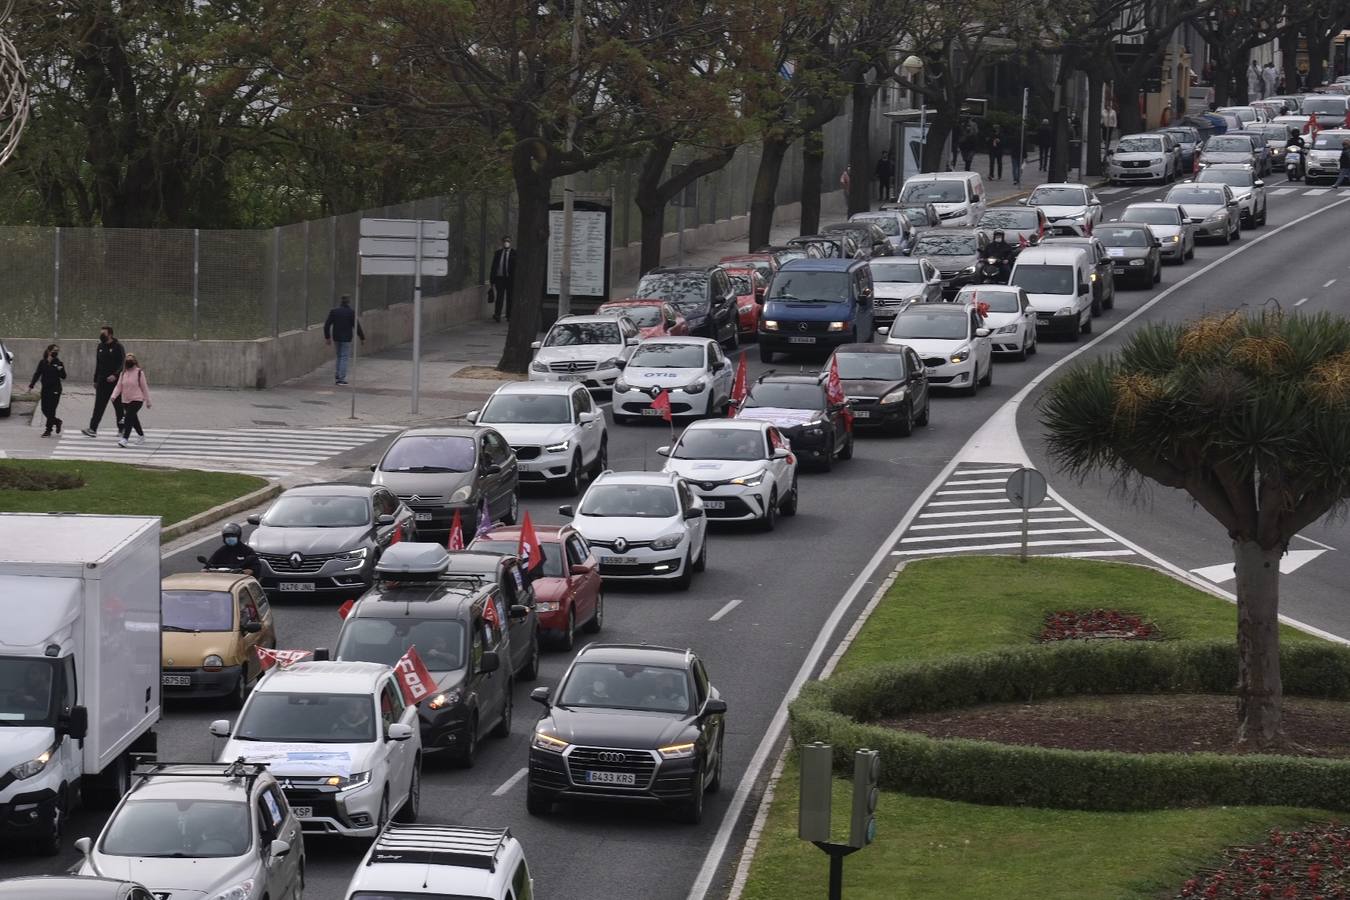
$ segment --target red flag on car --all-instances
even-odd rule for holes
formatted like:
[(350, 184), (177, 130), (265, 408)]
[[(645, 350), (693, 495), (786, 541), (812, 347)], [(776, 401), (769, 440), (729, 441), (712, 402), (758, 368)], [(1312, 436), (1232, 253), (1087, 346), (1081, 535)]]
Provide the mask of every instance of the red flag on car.
[(741, 404), (745, 399), (748, 393), (748, 368), (746, 355), (743, 351), (740, 355), (730, 395), (730, 402), (728, 411), (729, 415), (734, 417), (737, 413)]
[(529, 513), (527, 510), (524, 514), (518, 545), (517, 556), (524, 562), (527, 571), (532, 571), (543, 564), (543, 554)]
[(390, 546), (399, 543), (402, 539), (402, 523), (396, 523), (393, 533), (390, 540)]
[(262, 670), (266, 671), (275, 665), (285, 668), (312, 655), (312, 650), (278, 650), (261, 647), (255, 647), (255, 652), (259, 660)]
[(343, 619), (347, 618), (351, 611), (354, 605), (354, 599), (348, 599), (338, 607), (338, 615)]
[(829, 373), (826, 382), (827, 398), (831, 406), (843, 405), (843, 409), (846, 428), (851, 431), (853, 421), (852, 411), (848, 406), (848, 399), (843, 388), (838, 370), (837, 357), (833, 356), (831, 358)]
[(653, 399), (651, 403), (651, 408), (657, 410), (665, 421), (669, 423), (673, 423), (673, 418), (669, 394), (666, 389), (662, 389)]
[(1019, 249), (1025, 249), (1029, 246), (1029, 242), (1024, 234), (1019, 234), (1018, 239), (1019, 245)]
[(414, 646), (410, 646), (408, 650), (394, 665), (395, 674), (406, 703), (412, 705), (435, 693), (436, 683), (417, 652)]
[(463, 550), (465, 547), (460, 509), (456, 509), (454, 513), (450, 530), (447, 542), (447, 550), (452, 551)]

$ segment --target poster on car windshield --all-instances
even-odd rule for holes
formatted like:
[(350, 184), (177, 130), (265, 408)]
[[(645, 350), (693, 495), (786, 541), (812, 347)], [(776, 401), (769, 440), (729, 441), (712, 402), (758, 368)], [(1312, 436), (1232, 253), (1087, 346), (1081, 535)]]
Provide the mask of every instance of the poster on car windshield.
[(280, 775), (349, 776), (352, 772), (352, 760), (350, 752), (338, 750), (316, 750), (306, 745), (276, 745), (268, 749), (248, 754), (246, 762), (267, 764), (271, 770)]

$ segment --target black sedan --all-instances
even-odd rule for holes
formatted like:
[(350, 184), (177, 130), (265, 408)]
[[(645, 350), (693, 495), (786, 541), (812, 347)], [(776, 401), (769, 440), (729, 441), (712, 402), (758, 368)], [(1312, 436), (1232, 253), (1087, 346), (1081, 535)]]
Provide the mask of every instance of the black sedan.
[(705, 791), (718, 791), (722, 780), (725, 702), (710, 683), (702, 661), (691, 651), (655, 646), (590, 644), (579, 653), (553, 692), (548, 687), (535, 688), (530, 697), (547, 707), (531, 736), (527, 781), (527, 811), (534, 816), (548, 815), (556, 801), (571, 799), (657, 803), (671, 807), (682, 820), (696, 825), (702, 818)]
[(1147, 288), (1161, 280), (1161, 243), (1146, 224), (1133, 224), (1123, 223), (1097, 227), (1094, 234), (1104, 245), (1114, 270), (1114, 277), (1119, 283), (1128, 280), (1134, 287)]
[(738, 413), (738, 417), (769, 421), (789, 440), (792, 451), (803, 461), (826, 471), (831, 470), (835, 459), (848, 460), (853, 456), (854, 442), (848, 403), (830, 404), (822, 379), (814, 375), (781, 375), (770, 373), (759, 378), (752, 386)]
[[(832, 360), (837, 363), (840, 377), (857, 427), (875, 427), (891, 430), (902, 436), (910, 436), (915, 425), (927, 426), (930, 416), (930, 399), (925, 365), (913, 349), (902, 345), (872, 343), (843, 345), (835, 350)], [(827, 363), (823, 372), (828, 373), (831, 363)]]
[(920, 233), (909, 252), (909, 256), (926, 258), (939, 269), (945, 296), (952, 297), (962, 286), (979, 282), (978, 268), (989, 240), (982, 231), (974, 229), (944, 228), (925, 231)]

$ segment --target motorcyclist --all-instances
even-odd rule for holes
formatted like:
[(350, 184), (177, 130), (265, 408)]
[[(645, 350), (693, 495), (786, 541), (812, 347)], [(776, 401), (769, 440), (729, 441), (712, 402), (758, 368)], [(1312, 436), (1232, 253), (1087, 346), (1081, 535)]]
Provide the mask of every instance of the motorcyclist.
[(992, 239), (986, 246), (985, 253), (986, 258), (992, 258), (998, 261), (1001, 276), (1005, 281), (1010, 273), (1012, 260), (1017, 251), (1015, 247), (1007, 242), (1005, 238), (1005, 232), (1001, 230), (995, 230)]
[(1297, 149), (1299, 154), (1298, 165), (1300, 178), (1303, 169), (1304, 161), (1304, 155), (1306, 151), (1306, 143), (1304, 139), (1297, 128), (1291, 127), (1289, 130), (1289, 137), (1285, 146), (1286, 160), (1290, 159), (1289, 155), (1291, 150)]
[(229, 523), (221, 530), (222, 546), (215, 551), (206, 563), (207, 567), (239, 570), (248, 575), (256, 575), (260, 569), (257, 554), (242, 540), (242, 528), (237, 523)]

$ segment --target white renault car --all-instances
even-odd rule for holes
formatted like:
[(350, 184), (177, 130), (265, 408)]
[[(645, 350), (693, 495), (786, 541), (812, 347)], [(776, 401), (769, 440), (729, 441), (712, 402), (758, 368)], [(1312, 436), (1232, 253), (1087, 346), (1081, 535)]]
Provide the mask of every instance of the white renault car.
[(0, 418), (7, 417), (11, 414), (14, 377), (13, 370), (13, 353), (0, 341)]
[(795, 516), (798, 504), (797, 462), (788, 442), (771, 423), (757, 420), (717, 419), (696, 422), (687, 427), (673, 446), (658, 448), (658, 454), (670, 458), (663, 470), (683, 477), (699, 496), (710, 520), (727, 521), (757, 521), (765, 531), (774, 530), (778, 515)]
[(889, 331), (887, 343), (905, 345), (914, 350), (925, 363), (930, 388), (957, 388), (974, 397), (979, 387), (991, 385), (993, 364), (990, 334), (977, 307), (969, 302), (911, 304), (898, 313)]
[(1047, 183), (1035, 187), (1029, 197), (1018, 201), (1021, 204), (1040, 208), (1045, 214), (1053, 234), (1089, 236), (1093, 227), (1101, 221), (1103, 214), (1102, 205), (1091, 189), (1086, 185), (1078, 183)]
[(558, 507), (561, 514), (574, 517), (573, 525), (599, 558), (601, 575), (606, 581), (633, 580), (672, 581), (681, 591), (690, 587), (693, 573), (706, 568), (706, 514), (701, 500), (684, 479), (671, 472), (605, 472), (592, 482), (575, 509), (570, 505)]
[(578, 494), (587, 471), (593, 477), (607, 468), (608, 436), (603, 412), (596, 406), (588, 390), (575, 383), (516, 382), (504, 385), (495, 391), (481, 410), (472, 411), (466, 417), (470, 423), (490, 426), (503, 436), (516, 454), (518, 478), (521, 483), (558, 484), (569, 494)]
[(255, 687), (233, 728), (228, 720), (215, 720), (210, 726), (211, 735), (227, 739), (217, 759), (265, 763), (280, 782), (287, 800), (306, 833), (372, 838), (390, 821), (415, 822), (420, 802), (421, 741), (416, 706), (405, 704), (391, 667), (367, 662), (308, 661), (270, 670)]
[(628, 358), (640, 340), (640, 330), (628, 316), (592, 315), (577, 315), (560, 318), (550, 327), (543, 340), (532, 342), (535, 355), (529, 369), (529, 381), (575, 382), (593, 391), (608, 391), (619, 376), (622, 362)]
[(955, 302), (973, 304), (982, 314), (985, 327), (990, 330), (992, 352), (1010, 354), (1020, 361), (1037, 352), (1036, 312), (1026, 291), (1017, 285), (990, 284), (964, 287), (957, 295)]
[(651, 338), (641, 343), (624, 365), (624, 372), (613, 388), (614, 421), (622, 425), (636, 417), (660, 415), (651, 406), (652, 400), (663, 390), (667, 391), (673, 416), (708, 416), (724, 413), (730, 402), (733, 371), (719, 344), (710, 338), (694, 337)]

